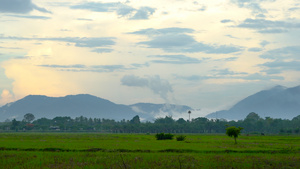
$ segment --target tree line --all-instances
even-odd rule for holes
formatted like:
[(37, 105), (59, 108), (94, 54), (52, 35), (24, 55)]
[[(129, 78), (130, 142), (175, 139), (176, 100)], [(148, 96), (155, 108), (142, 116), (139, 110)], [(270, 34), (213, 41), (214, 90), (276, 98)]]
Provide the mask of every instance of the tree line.
[(194, 118), (190, 120), (186, 120), (182, 118), (176, 120), (169, 116), (158, 118), (151, 122), (150, 121), (142, 122), (141, 121), (139, 116), (135, 116), (130, 120), (126, 120), (116, 121), (111, 119), (95, 118), (89, 118), (81, 116), (76, 118), (66, 117), (56, 117), (52, 119), (42, 118), (35, 120), (34, 115), (30, 113), (24, 115), (24, 119), (21, 121), (14, 120), (0, 123), (0, 130), (5, 131), (42, 131), (46, 132), (48, 131), (73, 132), (84, 131), (93, 132), (116, 133), (190, 133), (224, 133), (227, 126), (238, 126), (244, 128), (243, 133), (252, 134), (268, 133), (273, 134), (282, 133), (293, 134), (300, 134), (300, 115), (291, 120), (285, 119), (277, 119), (269, 117), (263, 118), (253, 112), (248, 114), (245, 119), (236, 121), (232, 120), (231, 121), (224, 119), (210, 119), (203, 117)]

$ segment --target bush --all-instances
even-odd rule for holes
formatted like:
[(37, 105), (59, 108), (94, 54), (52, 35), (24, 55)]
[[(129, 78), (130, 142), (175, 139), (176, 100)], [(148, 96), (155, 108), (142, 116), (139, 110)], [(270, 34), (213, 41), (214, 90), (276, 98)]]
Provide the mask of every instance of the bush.
[(184, 141), (186, 137), (187, 136), (179, 135), (181, 136), (177, 136), (176, 139), (178, 141)]
[(172, 140), (174, 136), (175, 135), (168, 133), (170, 134), (158, 133), (160, 134), (156, 134), (155, 136), (157, 140)]

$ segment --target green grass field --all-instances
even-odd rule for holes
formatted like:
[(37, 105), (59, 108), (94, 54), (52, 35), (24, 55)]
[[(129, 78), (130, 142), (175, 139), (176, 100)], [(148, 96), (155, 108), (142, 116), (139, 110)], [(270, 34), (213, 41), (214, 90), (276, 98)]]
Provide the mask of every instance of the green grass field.
[(81, 133), (0, 133), (0, 167), (3, 168), (300, 168), (300, 136), (240, 136), (236, 146), (233, 139), (225, 135), (187, 135), (186, 141), (166, 140), (156, 140), (154, 135), (138, 134), (111, 134)]

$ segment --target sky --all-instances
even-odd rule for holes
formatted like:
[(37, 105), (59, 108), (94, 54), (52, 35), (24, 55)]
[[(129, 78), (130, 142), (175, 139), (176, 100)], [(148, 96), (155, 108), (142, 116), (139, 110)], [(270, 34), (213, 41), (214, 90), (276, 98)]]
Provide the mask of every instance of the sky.
[(267, 89), (277, 85), (291, 87), (300, 85), (300, 0), (216, 0), (212, 1), (196, 0), (122, 0), (118, 1), (110, 0), (0, 0), (0, 106), (17, 100), (29, 95), (45, 95), (55, 97), (78, 94), (91, 94), (106, 99), (118, 104), (132, 104), (142, 102), (186, 105), (199, 110), (198, 115), (204, 115), (218, 110), (227, 109), (240, 100), (259, 91)]

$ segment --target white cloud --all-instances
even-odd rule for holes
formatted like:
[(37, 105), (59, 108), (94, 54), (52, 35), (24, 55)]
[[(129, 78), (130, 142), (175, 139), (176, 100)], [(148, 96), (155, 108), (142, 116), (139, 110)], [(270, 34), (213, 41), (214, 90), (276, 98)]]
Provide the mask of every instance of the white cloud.
[(1, 94), (0, 102), (0, 106), (14, 101), (15, 99), (13, 94), (8, 90), (4, 89)]

